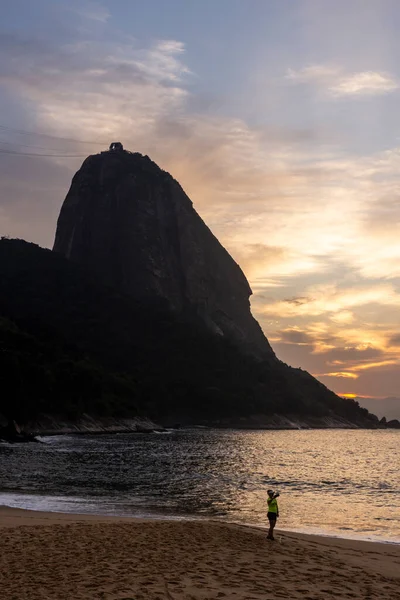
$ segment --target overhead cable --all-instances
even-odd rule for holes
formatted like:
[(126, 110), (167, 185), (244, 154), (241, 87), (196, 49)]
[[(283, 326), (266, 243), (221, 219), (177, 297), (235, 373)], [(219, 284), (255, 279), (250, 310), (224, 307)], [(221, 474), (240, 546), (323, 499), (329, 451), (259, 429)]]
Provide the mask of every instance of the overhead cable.
[(4, 150), (0, 149), (0, 154), (12, 155), (15, 156), (26, 156), (37, 157), (68, 158), (86, 158), (88, 154), (56, 154), (38, 153), (16, 152), (18, 151)]
[(84, 144), (104, 145), (109, 143), (105, 141), (87, 141), (70, 138), (62, 137), (44, 133), (38, 132), (34, 132), (25, 130), (21, 130), (8, 127), (9, 126), (0, 125), (0, 130), (7, 131), (24, 135), (37, 136), (66, 141)]

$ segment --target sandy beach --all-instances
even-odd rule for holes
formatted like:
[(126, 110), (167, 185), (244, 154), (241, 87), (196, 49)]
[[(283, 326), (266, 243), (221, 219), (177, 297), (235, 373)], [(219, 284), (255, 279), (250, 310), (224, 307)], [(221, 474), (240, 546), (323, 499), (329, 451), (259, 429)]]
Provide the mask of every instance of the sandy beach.
[(334, 598), (371, 600), (377, 598), (391, 600), (400, 599), (400, 545), (383, 544), (304, 535), (286, 532), (278, 534), (279, 541), (268, 542), (264, 531), (256, 528), (208, 521), (163, 521), (45, 513), (5, 508), (0, 508), (0, 600), (197, 600), (216, 599), (255, 600), (273, 598), (320, 600)]

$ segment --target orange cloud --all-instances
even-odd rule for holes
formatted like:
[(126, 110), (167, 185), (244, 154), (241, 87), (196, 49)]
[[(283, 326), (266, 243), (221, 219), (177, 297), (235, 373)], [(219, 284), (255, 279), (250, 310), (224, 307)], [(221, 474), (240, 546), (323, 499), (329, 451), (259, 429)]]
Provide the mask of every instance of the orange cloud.
[(353, 379), (358, 379), (359, 375), (358, 374), (344, 371), (340, 372), (331, 372), (319, 374), (316, 374), (315, 377), (323, 377), (321, 376), (330, 377), (346, 378)]
[(399, 364), (399, 360), (394, 359), (394, 360), (390, 359), (389, 360), (385, 360), (377, 362), (368, 363), (356, 365), (348, 368), (350, 369), (348, 370), (355, 371), (366, 370), (368, 369), (384, 367), (385, 366)]

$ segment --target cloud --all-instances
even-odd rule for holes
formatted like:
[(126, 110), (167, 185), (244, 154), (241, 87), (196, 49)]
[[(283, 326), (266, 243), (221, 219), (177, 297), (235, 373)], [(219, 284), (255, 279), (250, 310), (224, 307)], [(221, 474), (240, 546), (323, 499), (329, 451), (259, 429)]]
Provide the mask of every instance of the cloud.
[[(329, 326), (322, 321), (319, 325), (313, 322), (306, 326), (297, 328), (306, 334), (307, 338), (311, 338), (310, 343), (304, 344), (291, 343), (280, 339), (280, 331), (276, 337), (271, 334), (270, 339), (273, 349), (281, 360), (296, 367), (299, 366), (312, 374), (340, 395), (346, 394), (350, 397), (366, 395), (393, 395), (400, 384), (400, 354), (388, 355), (384, 347), (347, 347), (343, 345), (343, 338), (334, 330), (329, 330)], [(319, 351), (324, 343), (326, 348)], [(346, 388), (342, 383), (346, 381)]]
[(332, 377), (350, 379), (358, 379), (359, 376), (355, 373), (353, 373), (344, 371), (342, 372), (334, 372), (318, 374), (315, 376), (320, 377)]
[(311, 300), (307, 297), (305, 296), (301, 296), (299, 297), (289, 298), (285, 299), (285, 302), (292, 304), (296, 306), (300, 306), (308, 303)]
[[(400, 164), (393, 164), (391, 167), (387, 165), (387, 179), (381, 182), (381, 193), (379, 197), (373, 200), (367, 206), (364, 222), (366, 231), (370, 234), (376, 234), (380, 235), (384, 234), (388, 234), (388, 227), (393, 221), (397, 219), (400, 212), (400, 190), (398, 187), (398, 182), (391, 177), (391, 170), (395, 170)], [(387, 155), (381, 157), (381, 166), (384, 161), (393, 162)], [(383, 178), (383, 172), (380, 177)]]
[(353, 312), (349, 310), (343, 310), (337, 312), (329, 317), (333, 322), (343, 325), (344, 324), (349, 324), (353, 322), (355, 318)]
[(345, 364), (350, 366), (374, 359), (383, 355), (383, 349), (367, 345), (361, 345), (359, 346), (351, 346), (343, 347), (339, 346), (325, 353), (325, 356), (328, 364), (333, 365), (343, 365)]
[(174, 40), (159, 40), (146, 48), (137, 47), (134, 42), (124, 43), (90, 40), (55, 45), (52, 41), (7, 34), (0, 36), (0, 85), (34, 105), (37, 112), (37, 127), (59, 135), (76, 137), (77, 130), (97, 139), (118, 133), (129, 131), (131, 136), (145, 135), (158, 119), (167, 114), (172, 115), (181, 108), (188, 94), (182, 83), (189, 71), (181, 59), (184, 52), (183, 44)]
[(396, 334), (392, 336), (391, 336), (389, 340), (389, 344), (395, 346), (400, 346), (400, 334)]
[(390, 359), (385, 347), (380, 347), (361, 343), (355, 346), (349, 345), (343, 345), (343, 337), (347, 335), (347, 329), (338, 330), (324, 322), (320, 323), (311, 322), (309, 323), (304, 323), (300, 326), (275, 331), (272, 337), (277, 342), (288, 344), (308, 344), (311, 353), (318, 356), (318, 361), (327, 366), (329, 371), (347, 371), (358, 370), (364, 365), (374, 364), (388, 360), (397, 360), (396, 353)]
[(396, 396), (396, 390), (398, 390), (400, 385), (400, 372), (399, 365), (388, 365), (358, 372), (360, 376), (358, 380), (346, 380), (346, 389), (341, 385), (340, 391), (348, 393), (380, 397), (384, 395), (391, 396)]
[(399, 83), (389, 74), (367, 71), (365, 72), (359, 72), (347, 77), (344, 77), (329, 88), (330, 92), (336, 97), (354, 96), (363, 95), (378, 95), (387, 93), (395, 90), (399, 88)]
[[(370, 383), (369, 373), (377, 374), (384, 371), (388, 373), (387, 379), (381, 380), (381, 394), (393, 390), (398, 377), (392, 369), (400, 364), (400, 350), (386, 346), (387, 328), (383, 325), (370, 325), (368, 329), (360, 319), (356, 309), (351, 328), (345, 323), (337, 324), (323, 317), (318, 323), (314, 317), (300, 316), (290, 320), (297, 325), (283, 329), (278, 328), (281, 323), (289, 323), (289, 320), (276, 315), (269, 321), (264, 318), (262, 323), (278, 356), (287, 363), (305, 368), (337, 393), (362, 393)], [(294, 306), (301, 307), (308, 298), (288, 299)], [(340, 382), (344, 380), (355, 388), (344, 390)], [(396, 312), (393, 316), (395, 322), (397, 317)]]
[(333, 79), (339, 77), (341, 71), (340, 67), (325, 65), (310, 65), (303, 68), (296, 71), (296, 70), (289, 68), (286, 73), (286, 79), (293, 81), (295, 83), (313, 83), (329, 82)]
[(109, 19), (111, 15), (108, 9), (103, 5), (98, 2), (90, 1), (80, 1), (78, 6), (73, 4), (68, 7), (70, 11), (71, 10), (81, 17), (85, 19), (96, 21), (102, 23), (106, 23)]
[(258, 283), (258, 278), (259, 274), (268, 270), (279, 268), (286, 260), (286, 251), (284, 248), (260, 243), (256, 244), (237, 244), (233, 233), (230, 238), (229, 233), (226, 237), (225, 246), (247, 275), (247, 277)]
[[(278, 300), (264, 307), (265, 313), (288, 318), (306, 316), (317, 317), (323, 315), (328, 317), (336, 315), (343, 319), (343, 314), (348, 315), (350, 309), (378, 303), (383, 306), (400, 308), (400, 297), (393, 285), (388, 283), (371, 285), (367, 283), (358, 288), (341, 289), (334, 283), (329, 283), (312, 286), (306, 290), (306, 295), (299, 302), (294, 299)], [(345, 318), (342, 322), (346, 325), (349, 321)]]
[(311, 65), (298, 70), (288, 69), (285, 78), (295, 84), (311, 84), (315, 85), (329, 97), (338, 98), (355, 97), (373, 95), (382, 95), (393, 91), (399, 88), (400, 84), (390, 73), (371, 71), (364, 71), (352, 73), (346, 73), (344, 69), (333, 65)]
[(385, 360), (374, 362), (365, 363), (365, 364), (356, 365), (352, 367), (351, 368), (352, 371), (360, 371), (368, 369), (374, 369), (389, 366), (400, 364), (400, 360), (396, 359), (388, 359), (390, 360)]
[(400, 419), (400, 397), (386, 397), (388, 398), (381, 397), (359, 396), (355, 395), (361, 406), (363, 406), (375, 414), (377, 414), (380, 419), (385, 416), (388, 420), (393, 419)]
[(298, 329), (288, 329), (278, 332), (278, 335), (281, 341), (286, 342), (297, 344), (308, 344), (308, 345), (312, 344), (313, 340), (312, 336), (311, 336), (305, 332)]

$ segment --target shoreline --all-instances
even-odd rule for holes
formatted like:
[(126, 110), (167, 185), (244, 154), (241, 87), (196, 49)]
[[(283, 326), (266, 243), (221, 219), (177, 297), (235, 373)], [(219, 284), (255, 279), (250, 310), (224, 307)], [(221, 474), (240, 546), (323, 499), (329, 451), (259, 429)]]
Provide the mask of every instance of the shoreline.
[[(31, 526), (46, 524), (57, 524), (81, 522), (116, 523), (120, 522), (125, 523), (147, 523), (151, 522), (160, 523), (166, 522), (177, 523), (205, 523), (244, 528), (265, 533), (269, 525), (262, 526), (249, 523), (243, 523), (232, 521), (224, 521), (205, 517), (157, 516), (139, 516), (107, 515), (87, 513), (66, 513), (48, 510), (44, 511), (9, 507), (5, 505), (0, 505), (0, 530), (6, 527)], [(276, 528), (276, 536), (282, 535), (306, 540), (319, 541), (332, 541), (361, 544), (386, 545), (400, 546), (400, 542), (393, 542), (389, 540), (381, 541), (349, 538), (326, 534), (307, 533), (294, 530)]]
[(118, 434), (138, 434), (177, 433), (192, 430), (203, 430), (262, 431), (319, 431), (332, 430), (357, 431), (361, 430), (370, 431), (393, 431), (397, 429), (396, 427), (389, 427), (374, 423), (365, 425), (336, 421), (332, 424), (326, 424), (322, 421), (317, 423), (310, 424), (305, 420), (300, 422), (293, 422), (282, 424), (270, 424), (266, 423), (258, 424), (244, 423), (246, 424), (228, 423), (221, 425), (215, 423), (195, 425), (183, 425), (176, 427), (160, 424), (155, 424), (154, 427), (147, 428), (143, 427), (136, 428), (136, 425), (131, 427), (111, 426), (102, 426), (92, 429), (81, 427), (83, 428), (38, 429), (24, 428), (24, 431), (36, 437), (47, 437), (76, 435), (78, 436), (83, 435), (96, 436)]
[(276, 598), (322, 600), (326, 598), (400, 600), (400, 545), (314, 535), (278, 530), (276, 542), (267, 542), (265, 529), (256, 526), (207, 520), (177, 520), (54, 513), (9, 508), (2, 506), (0, 510), (0, 586), (3, 600), (32, 600), (73, 598), (77, 600), (115, 599), (170, 600), (200, 600), (222, 598), (240, 600), (265, 600), (266, 596)]
[[(134, 521), (147, 522), (151, 521), (160, 522), (206, 522), (236, 526), (245, 527), (263, 532), (268, 529), (268, 525), (237, 521), (218, 519), (210, 517), (194, 515), (173, 515), (153, 514), (123, 515), (99, 513), (61, 512), (57, 510), (45, 510), (15, 507), (0, 503), (0, 530), (4, 527), (7, 520), (13, 516), (15, 510), (15, 518), (23, 521), (30, 519), (37, 521), (43, 521), (52, 520), (72, 522), (77, 521), (96, 521), (107, 522), (120, 521), (125, 522)], [(354, 531), (353, 535), (347, 532), (342, 534), (321, 530), (315, 531), (307, 531), (300, 528), (290, 529), (277, 525), (277, 534), (292, 534), (303, 538), (329, 539), (333, 540), (387, 545), (400, 546), (400, 535), (396, 538), (369, 539)], [(23, 525), (34, 524), (24, 522)]]
[[(20, 431), (29, 436), (49, 437), (61, 435), (95, 435), (112, 434), (153, 433), (191, 429), (268, 431), (327, 430), (392, 430), (378, 420), (360, 420), (352, 421), (340, 416), (329, 416), (319, 417), (294, 414), (282, 414), (274, 413), (269, 415), (259, 415), (234, 419), (212, 419), (199, 422), (187, 417), (178, 418), (173, 422), (162, 420), (156, 422), (147, 417), (101, 417), (94, 415), (85, 414), (74, 420), (68, 419), (61, 415), (54, 415), (44, 414), (31, 421), (18, 424), (11, 424), (10, 435), (13, 442), (16, 432)], [(6, 427), (0, 428), (0, 435), (2, 429), (7, 441)]]
[[(204, 517), (182, 517), (178, 515), (174, 516), (169, 515), (164, 517), (160, 515), (154, 516), (131, 516), (84, 513), (66, 513), (46, 510), (46, 511), (16, 508), (0, 505), (0, 530), (6, 527), (31, 526), (46, 524), (59, 524), (80, 522), (115, 523), (162, 523), (166, 522), (177, 523), (201, 523), (221, 525), (229, 527), (238, 527), (265, 533), (269, 526), (258, 525), (233, 521), (225, 521)], [(322, 542), (326, 541), (330, 544), (336, 542), (348, 545), (357, 544), (368, 544), (382, 546), (388, 546), (400, 547), (400, 542), (385, 540), (380, 541), (357, 538), (343, 537), (326, 533), (308, 533), (296, 530), (276, 528), (276, 537), (282, 535), (286, 537), (298, 538), (307, 541)]]

